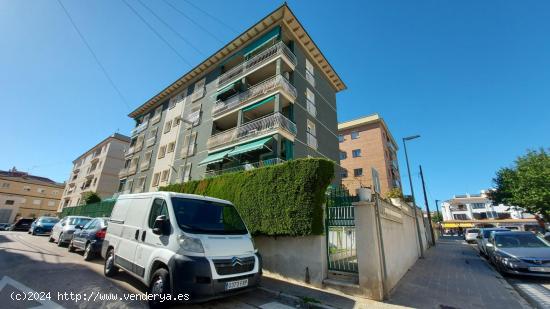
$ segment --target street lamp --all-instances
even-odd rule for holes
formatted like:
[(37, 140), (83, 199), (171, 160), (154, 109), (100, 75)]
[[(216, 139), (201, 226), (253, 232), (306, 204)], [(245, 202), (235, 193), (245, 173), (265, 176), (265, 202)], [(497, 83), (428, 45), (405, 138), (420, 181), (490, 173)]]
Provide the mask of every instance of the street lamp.
[(409, 163), (407, 150), (406, 145), (406, 141), (412, 140), (420, 137), (420, 135), (414, 135), (407, 137), (403, 138), (403, 142), (406, 160), (408, 175), (409, 182), (411, 193), (413, 204), (414, 213), (416, 226), (417, 234), (420, 250), (420, 258), (423, 258), (423, 252), (422, 247), (423, 247), (419, 225), (417, 214), (417, 209), (415, 199), (414, 191), (413, 187), (412, 180)]

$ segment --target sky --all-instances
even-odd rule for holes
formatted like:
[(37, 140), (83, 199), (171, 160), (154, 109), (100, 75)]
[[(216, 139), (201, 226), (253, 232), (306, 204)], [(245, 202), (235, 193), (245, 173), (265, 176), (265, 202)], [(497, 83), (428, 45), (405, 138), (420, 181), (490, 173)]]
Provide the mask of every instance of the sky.
[[(374, 113), (380, 113), (400, 146), (399, 161), (405, 193), (410, 192), (401, 138), (419, 133), (422, 137), (407, 144), (417, 200), (422, 199), (418, 168), (421, 163), (425, 174), (429, 202), (433, 208), (433, 199), (446, 200), (455, 194), (476, 193), (491, 186), (495, 171), (510, 164), (527, 150), (550, 146), (550, 1), (465, 0), (461, 1), (441, 0), (317, 1), (295, 0), (287, 3), (348, 87), (337, 95), (339, 122)], [(110, 0), (92, 1), (60, 0), (107, 73), (108, 79), (73, 27), (58, 1), (0, 0), (0, 96), (2, 144), (0, 152), (0, 170), (13, 167), (62, 182), (68, 177), (74, 159), (112, 133), (128, 134), (135, 123), (126, 115), (280, 5), (282, 1)]]

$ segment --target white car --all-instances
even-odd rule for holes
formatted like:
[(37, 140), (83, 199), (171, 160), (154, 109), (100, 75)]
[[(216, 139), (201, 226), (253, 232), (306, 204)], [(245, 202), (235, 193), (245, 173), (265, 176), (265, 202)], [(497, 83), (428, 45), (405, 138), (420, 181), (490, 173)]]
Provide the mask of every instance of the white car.
[(509, 229), (503, 228), (482, 228), (479, 230), (479, 234), (477, 237), (477, 246), (479, 251), (482, 256), (487, 256), (487, 252), (486, 245), (488, 241), (488, 239), (491, 234), (491, 232), (502, 232), (509, 231)]
[[(198, 302), (221, 297), (258, 285), (261, 277), (261, 258), (254, 246), (251, 236), (234, 206), (228, 201), (196, 195), (165, 192), (150, 192), (152, 193), (129, 194), (119, 196), (112, 211), (102, 249), (102, 255), (105, 259), (104, 274), (109, 277), (115, 275), (120, 268), (135, 277), (146, 285), (152, 295), (164, 294), (183, 295), (183, 301)], [(151, 297), (149, 303), (151, 307), (161, 306), (157, 298)]]
[(77, 227), (83, 228), (82, 227), (93, 218), (82, 216), (67, 216), (56, 223), (52, 229), (49, 239), (50, 242), (57, 242), (58, 246), (62, 246), (69, 243)]
[(464, 236), (465, 241), (469, 243), (475, 243), (476, 241), (480, 231), (479, 228), (468, 228), (470, 229), (466, 229)]

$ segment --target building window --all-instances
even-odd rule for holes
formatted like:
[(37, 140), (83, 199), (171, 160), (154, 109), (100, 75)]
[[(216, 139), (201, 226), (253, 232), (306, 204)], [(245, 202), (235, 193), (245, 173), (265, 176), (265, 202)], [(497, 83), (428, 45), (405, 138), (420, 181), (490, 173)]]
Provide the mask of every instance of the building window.
[(40, 193), (45, 193), (46, 190), (43, 188), (37, 188), (37, 192)]
[(359, 132), (355, 131), (352, 131), (351, 134), (351, 139), (358, 139), (359, 137)]
[(318, 146), (316, 136), (316, 127), (315, 123), (307, 119), (307, 123), (306, 132), (307, 142), (308, 146), (314, 149), (317, 149)]
[(170, 130), (172, 126), (172, 120), (169, 120), (169, 121), (165, 123), (164, 129), (164, 133), (166, 133), (170, 132)]
[(193, 102), (203, 97), (205, 92), (205, 78), (203, 78), (195, 83), (194, 88), (194, 90), (192, 96), (192, 100)]
[(363, 175), (363, 169), (361, 168), (356, 168), (358, 169), (354, 169), (354, 177), (364, 176)]
[(341, 178), (346, 178), (348, 177), (348, 173), (347, 169), (342, 169), (340, 173)]
[(153, 176), (153, 181), (152, 185), (153, 187), (157, 187), (159, 185), (160, 177), (160, 173), (155, 173)]
[(162, 106), (160, 106), (156, 108), (154, 112), (154, 115), (151, 120), (151, 123), (154, 124), (160, 121), (161, 117), (162, 110)]
[(361, 149), (355, 149), (353, 150), (352, 151), (352, 157), (356, 158), (357, 157), (361, 157)]
[(170, 170), (168, 169), (163, 171), (162, 170), (161, 178), (161, 182), (167, 182), (169, 178), (169, 176)]
[(175, 147), (175, 142), (172, 142), (168, 144), (167, 153), (170, 153), (174, 151)]
[(468, 218), (466, 214), (453, 214), (454, 219), (457, 220), (468, 220)]
[(14, 205), (15, 201), (13, 200), (6, 200), (5, 203), (5, 205)]
[(164, 146), (161, 146), (159, 150), (158, 157), (160, 159), (165, 157), (166, 151), (166, 147), (167, 149), (166, 145), (162, 145)]
[(183, 144), (181, 151), (181, 154), (182, 158), (183, 158), (194, 155), (195, 153), (196, 146), (197, 132), (194, 132), (190, 135), (185, 136)]
[(55, 206), (55, 202), (53, 201), (48, 201), (48, 204), (46, 205), (51, 206)]
[(133, 188), (133, 179), (131, 179), (127, 181), (126, 186), (126, 191), (131, 193)]
[(9, 188), (10, 187), (10, 183), (3, 182), (1, 187), (4, 188)]
[(306, 96), (307, 110), (310, 115), (314, 117), (316, 117), (316, 113), (315, 96), (313, 92), (308, 88), (306, 90)]
[(339, 144), (340, 143), (344, 142), (345, 138), (344, 140), (344, 135), (340, 134), (341, 135), (338, 135)]
[(313, 87), (315, 86), (314, 69), (313, 65), (310, 63), (308, 59), (306, 59), (306, 79)]
[(141, 169), (142, 171), (148, 169), (150, 165), (151, 160), (153, 151), (151, 150), (149, 151), (147, 151), (144, 156), (144, 159), (141, 164)]
[(33, 201), (33, 205), (40, 205), (41, 204), (41, 200), (39, 199), (34, 199)]
[(187, 163), (186, 165), (181, 167), (182, 171), (182, 181), (185, 182), (189, 181), (191, 177), (190, 178), (191, 173), (191, 169), (192, 165), (191, 163)]
[[(31, 191), (31, 187), (29, 186), (24, 186), (23, 189), (24, 191), (29, 192)], [(76, 174), (75, 177), (76, 179)], [(56, 192), (58, 191), (53, 191)]]
[(173, 120), (172, 122), (172, 126), (174, 127), (178, 126), (181, 122), (181, 118), (180, 116), (176, 116)]
[(340, 160), (345, 160), (347, 157), (347, 153), (343, 151), (340, 151)]
[(483, 203), (472, 203), (471, 205), (473, 209), (485, 209), (485, 204)]
[(143, 192), (145, 189), (146, 176), (141, 176), (143, 177), (138, 178), (138, 185), (136, 189), (136, 192)]

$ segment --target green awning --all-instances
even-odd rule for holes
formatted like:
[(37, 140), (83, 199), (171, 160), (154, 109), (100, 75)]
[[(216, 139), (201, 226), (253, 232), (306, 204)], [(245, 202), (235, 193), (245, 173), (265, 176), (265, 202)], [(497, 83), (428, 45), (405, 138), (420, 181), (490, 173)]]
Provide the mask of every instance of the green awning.
[(258, 107), (275, 99), (275, 96), (271, 96), (261, 101), (251, 105), (247, 107), (242, 110), (244, 112), (254, 109)]
[(240, 80), (238, 80), (228, 85), (217, 91), (216, 92), (216, 96), (225, 92), (232, 89), (236, 86), (236, 84), (240, 82)]
[(272, 39), (280, 37), (280, 33), (281, 29), (279, 25), (268, 32), (258, 39), (248, 45), (242, 50), (243, 54), (245, 57), (256, 50), (272, 40)]
[(229, 156), (234, 156), (248, 152), (264, 148), (266, 143), (267, 143), (272, 139), (272, 135), (268, 137), (262, 139), (247, 143), (247, 144), (237, 146), (227, 155)]
[(198, 164), (200, 165), (206, 165), (208, 164), (222, 162), (223, 160), (233, 149), (229, 149), (223, 151), (214, 153), (209, 155), (203, 160)]

